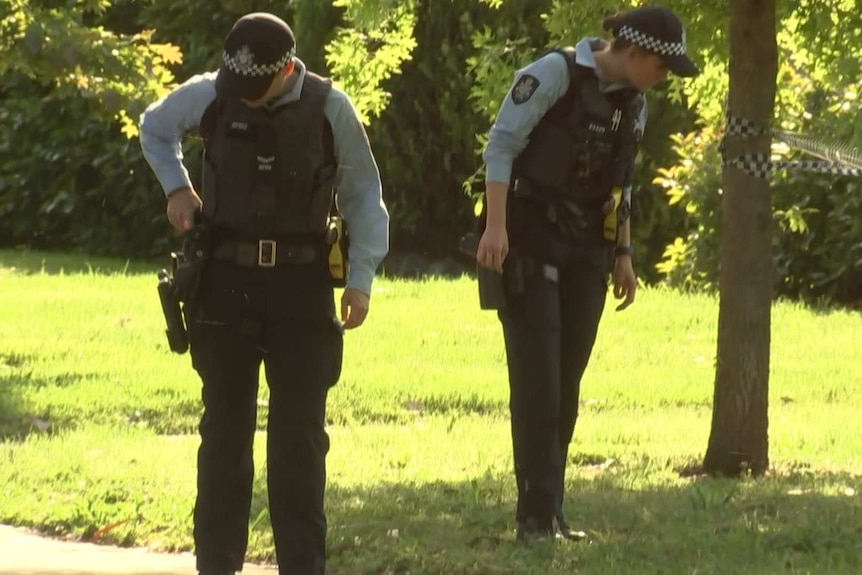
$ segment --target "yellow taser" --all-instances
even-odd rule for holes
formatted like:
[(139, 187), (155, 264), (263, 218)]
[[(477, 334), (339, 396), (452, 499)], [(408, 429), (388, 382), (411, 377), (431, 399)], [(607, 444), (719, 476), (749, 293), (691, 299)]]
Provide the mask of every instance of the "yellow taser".
[(618, 235), (618, 210), (620, 206), (622, 198), (622, 187), (614, 187), (611, 191), (611, 198), (608, 203), (613, 205), (605, 215), (603, 227), (603, 237), (610, 242), (616, 242)]
[(345, 287), (349, 268), (349, 263), (347, 249), (347, 242), (344, 219), (339, 215), (334, 215), (330, 217), (329, 225), (330, 237), (334, 236), (334, 241), (331, 241), (330, 249), (328, 259), (328, 264), (331, 278), (335, 287)]

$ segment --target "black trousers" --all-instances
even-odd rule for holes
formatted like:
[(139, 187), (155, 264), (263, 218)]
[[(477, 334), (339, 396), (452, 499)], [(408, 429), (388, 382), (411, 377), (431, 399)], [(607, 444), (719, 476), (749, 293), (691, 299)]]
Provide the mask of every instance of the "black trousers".
[[(610, 255), (607, 247), (574, 248), (560, 269), (558, 279), (548, 278), (536, 268), (524, 277), (520, 293), (507, 293), (507, 307), (499, 312), (505, 339), (510, 389), (510, 406), (515, 470), (518, 492), (516, 518), (520, 523), (532, 518), (540, 528), (550, 528), (553, 518), (562, 514), (566, 460), (577, 417), (581, 379), (589, 360), (606, 299)], [(504, 275), (509, 274), (515, 261), (507, 259)]]
[(324, 573), (326, 522), (323, 505), (326, 476), (325, 459), (330, 442), (325, 429), (325, 404), (328, 390), (340, 376), (343, 344), (340, 323), (336, 320), (332, 289), (325, 271), (316, 267), (243, 268), (224, 262), (211, 262), (204, 271), (199, 297), (186, 308), (193, 366), (201, 377), (204, 413), (200, 423), (197, 493), (194, 515), (194, 537), (199, 571), (240, 571), (247, 547), (250, 508), (254, 476), (253, 451), (260, 367), (263, 362), (270, 395), (267, 425), (267, 471), (269, 507), (280, 575), (320, 575)]

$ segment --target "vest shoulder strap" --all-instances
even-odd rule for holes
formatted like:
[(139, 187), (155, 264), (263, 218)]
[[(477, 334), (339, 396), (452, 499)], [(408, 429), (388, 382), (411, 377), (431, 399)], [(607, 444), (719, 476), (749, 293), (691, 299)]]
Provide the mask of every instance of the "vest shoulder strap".
[(592, 73), (591, 69), (577, 63), (576, 54), (576, 48), (572, 46), (568, 46), (553, 51), (562, 54), (565, 58), (568, 66), (570, 81), (570, 91), (581, 81), (590, 74)]
[(203, 144), (205, 151), (208, 140), (213, 137), (216, 129), (218, 117), (220, 113), (221, 103), (220, 98), (215, 98), (207, 107), (202, 115), (198, 128)]
[(334, 136), (331, 124), (327, 117), (325, 118), (323, 138), (324, 151), (324, 155), (327, 165), (337, 166), (337, 159), (334, 150)]
[(306, 100), (310, 100), (315, 110), (322, 114), (328, 95), (332, 88), (332, 80), (329, 78), (324, 78), (307, 70), (303, 84), (301, 98)]
[[(332, 88), (332, 82), (331, 78), (322, 77), (307, 70), (303, 90), (303, 96), (308, 96), (318, 99), (321, 109), (325, 105), (326, 99)], [(325, 161), (327, 165), (336, 166), (337, 160), (334, 150), (334, 136), (331, 124), (328, 118), (324, 114), (323, 139)]]
[(547, 51), (544, 55), (551, 53), (559, 53), (565, 58), (569, 73), (569, 86), (567, 92), (552, 106), (547, 115), (552, 118), (557, 118), (568, 115), (571, 111), (580, 93), (580, 87), (584, 81), (588, 81), (593, 71), (588, 67), (578, 64), (576, 60), (576, 48), (572, 46), (567, 47), (559, 48)]
[[(324, 157), (324, 163), (327, 172), (331, 173), (333, 178), (337, 170), (337, 160), (334, 149), (334, 134), (331, 123), (324, 113), (325, 102), (332, 88), (332, 80), (307, 71), (302, 96), (316, 99), (320, 107), (320, 114), (323, 118), (322, 142)], [(330, 216), (338, 215), (337, 200), (337, 190), (335, 188), (329, 210)]]

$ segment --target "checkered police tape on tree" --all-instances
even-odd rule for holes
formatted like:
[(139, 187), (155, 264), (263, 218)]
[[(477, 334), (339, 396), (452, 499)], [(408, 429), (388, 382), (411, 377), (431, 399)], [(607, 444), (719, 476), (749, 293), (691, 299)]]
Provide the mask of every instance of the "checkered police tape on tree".
[(769, 154), (747, 154), (734, 158), (726, 158), (723, 139), (719, 149), (723, 158), (723, 165), (735, 167), (759, 178), (766, 178), (770, 172), (781, 170), (801, 170), (841, 176), (862, 177), (862, 153), (849, 145), (841, 144), (830, 144), (816, 138), (802, 134), (772, 130), (753, 121), (728, 115), (724, 138), (735, 136), (745, 139), (768, 133), (775, 141), (783, 143), (789, 147), (812, 155), (822, 159), (809, 161), (773, 161)]

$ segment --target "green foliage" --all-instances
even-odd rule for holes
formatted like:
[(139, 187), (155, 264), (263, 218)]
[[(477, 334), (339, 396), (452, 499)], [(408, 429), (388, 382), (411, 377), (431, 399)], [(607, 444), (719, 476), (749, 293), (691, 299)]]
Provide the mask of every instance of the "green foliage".
[(351, 97), (362, 122), (368, 124), (371, 118), (379, 116), (389, 102), (392, 95), (381, 89), (381, 84), (400, 71), (401, 64), (410, 59), (416, 44), (413, 34), (415, 25), (414, 2), (409, 0), (400, 2), (389, 0), (336, 0), (333, 5), (346, 8), (346, 17), (352, 27), (339, 29), (335, 38), (326, 48), (326, 59), (333, 76), (337, 82)]
[[(176, 76), (183, 81), (195, 74), (218, 69), (221, 62), (223, 40), (235, 21), (246, 13), (260, 11), (270, 12), (282, 18), (289, 24), (293, 24), (294, 10), (293, 3), (285, 0), (218, 0), (214, 10), (214, 0), (186, 0), (179, 2), (172, 0), (143, 0), (139, 19), (147, 27), (154, 29), (154, 39), (175, 43), (181, 49), (184, 56), (182, 66), (176, 68)], [(297, 37), (298, 48), (302, 48), (304, 41), (301, 30), (294, 30)]]
[[(223, 37), (235, 19), (249, 9), (269, 9), (277, 13), (282, 1), (243, 6), (225, 3), (224, 10), (212, 11), (212, 2), (187, 3), (122, 0), (99, 3), (100, 9), (78, 2), (70, 11), (44, 7), (38, 2), (24, 3), (3, 22), (3, 42), (11, 42), (16, 58), (3, 59), (4, 90), (0, 95), (5, 102), (0, 115), (13, 129), (0, 133), (3, 160), (0, 169), (0, 242), (10, 245), (22, 244), (82, 250), (90, 253), (141, 257), (166, 254), (173, 239), (164, 218), (164, 199), (160, 188), (143, 158), (135, 135), (138, 114), (168, 88), (174, 77), (166, 66), (174, 66), (180, 79), (217, 66)], [(195, 182), (199, 175), (200, 147), (198, 140), (189, 137), (184, 144), (185, 160)], [(17, 39), (9, 30), (21, 29), (33, 31)], [(180, 49), (192, 57), (182, 62)], [(201, 19), (200, 14), (213, 14), (212, 19)], [(159, 32), (146, 31), (158, 26)], [(149, 42), (156, 35), (159, 43)]]
[[(858, 98), (862, 85), (858, 63), (862, 48), (846, 39), (858, 37), (862, 22), (853, 1), (833, 0), (826, 2), (801, 1), (780, 7), (781, 26), (778, 37), (780, 54), (775, 124), (776, 128), (816, 135), (827, 143), (862, 144)], [(825, 298), (850, 303), (862, 299), (862, 227), (862, 202), (853, 179), (793, 171), (773, 174), (773, 202), (776, 225), (774, 254), (777, 268), (775, 294), (815, 301)], [(671, 204), (677, 204), (685, 210), (686, 232), (666, 247), (665, 258), (657, 267), (671, 285), (710, 289), (716, 287), (720, 222), (720, 162), (718, 151), (720, 118), (705, 113), (701, 129), (684, 136), (676, 136), (677, 164), (661, 172), (656, 181), (667, 190)], [(721, 95), (702, 90), (696, 94), (700, 110), (720, 109)], [(806, 159), (782, 146), (773, 146), (775, 156), (787, 159)]]
[(686, 237), (677, 237), (665, 249), (662, 260), (656, 267), (670, 285), (684, 289), (716, 289), (719, 269), (718, 231), (720, 224), (720, 205), (721, 161), (717, 148), (718, 131), (708, 127), (700, 132), (672, 136), (674, 150), (678, 157), (676, 164), (666, 169), (660, 168), (653, 183), (659, 185), (665, 190), (669, 205), (683, 207), (685, 214), (685, 227), (688, 231)]
[[(117, 119), (127, 136), (133, 136), (138, 115), (174, 81), (167, 65), (172, 65), (179, 79), (219, 67), (222, 39), (238, 16), (251, 11), (271, 11), (292, 24), (295, 5), (280, 0), (245, 2), (223, 0), (216, 11), (209, 0), (178, 3), (164, 0), (73, 3), (64, 11), (50, 3), (0, 0), (2, 41), (11, 57), (0, 62), (0, 74), (6, 78), (0, 97), (10, 100), (0, 113), (20, 130), (0, 133), (0, 149), (6, 151), (0, 173), (0, 242), (50, 247), (68, 246), (96, 253), (151, 255), (166, 250), (168, 229), (164, 223), (162, 195), (157, 183), (143, 160), (136, 140), (126, 141), (120, 133)], [(342, 11), (356, 22), (356, 30), (341, 30), (333, 50), (336, 78), (351, 93), (364, 120), (381, 113), (390, 97), (378, 85), (395, 73), (414, 47), (411, 5), (392, 3), (375, 7), (358, 3), (300, 3), (301, 24), (317, 23), (306, 31), (318, 45), (304, 43), (304, 29), (297, 29), (299, 52), (309, 45), (309, 54), (323, 60), (323, 39), (336, 33), (321, 29), (340, 20)], [(192, 136), (183, 145), (188, 168), (195, 182), (199, 174), (200, 145)]]
[(537, 18), (527, 19), (522, 12), (496, 12), (471, 0), (451, 0), (444, 9), (436, 0), (420, 0), (415, 6), (417, 47), (410, 62), (405, 63), (401, 75), (386, 82), (386, 89), (394, 95), (387, 109), (369, 128), (369, 135), (380, 166), (385, 196), (392, 218), (392, 241), (394, 249), (412, 249), (436, 255), (453, 254), (460, 236), (473, 227), (472, 204), (462, 191), (462, 183), (470, 177), (481, 163), (476, 146), (476, 132), (487, 129), (489, 122), (470, 106), (471, 83), (468, 62), (477, 53), (470, 39), (486, 25), (511, 33), (542, 34), (541, 21)]
[(477, 53), (467, 59), (470, 72), (474, 78), (470, 93), (474, 108), (487, 120), (489, 126), (494, 119), (511, 82), (515, 71), (533, 60), (544, 48), (548, 41), (548, 36), (543, 26), (544, 16), (551, 2), (536, 3), (523, 0), (510, 0), (502, 4), (495, 26), (484, 26), (473, 33), (472, 40)]
[[(773, 176), (773, 200), (775, 221), (774, 252), (776, 271), (775, 294), (815, 302), (826, 300), (858, 304), (862, 296), (862, 190), (854, 179), (806, 172), (790, 172)], [(718, 152), (718, 135), (714, 129), (674, 137), (678, 162), (670, 168), (660, 170), (655, 182), (665, 188), (671, 206), (681, 206), (685, 210), (687, 234), (665, 247), (664, 260), (656, 266), (669, 285), (680, 288), (713, 290), (717, 288), (719, 265), (719, 231), (721, 223), (720, 158)], [(786, 157), (780, 147), (775, 147), (777, 157)]]
[(72, 2), (62, 9), (54, 3), (1, 0), (0, 40), (9, 57), (0, 64), (3, 88), (0, 92), (2, 123), (11, 128), (0, 133), (3, 161), (0, 167), (0, 239), (3, 243), (54, 246), (118, 255), (148, 255), (165, 250), (169, 241), (163, 221), (163, 203), (134, 138), (138, 114), (174, 80), (167, 66), (181, 62), (181, 54), (172, 44), (150, 42), (152, 34), (136, 23), (137, 10), (127, 10), (119, 22), (110, 2)]
[(325, 57), (325, 50), (335, 37), (336, 29), (343, 24), (342, 19), (343, 10), (334, 6), (332, 0), (297, 0), (295, 3), (294, 26), (297, 37), (297, 55), (310, 69), (322, 75), (329, 76), (330, 72)]
[(777, 294), (817, 303), (825, 300), (857, 305), (862, 304), (862, 188), (856, 178), (840, 178), (808, 173), (793, 173), (774, 185), (777, 228), (774, 249), (777, 281), (776, 290)]
[(7, 99), (0, 111), (0, 123), (11, 128), (0, 132), (0, 218), (0, 242), (9, 245), (63, 246), (98, 254), (149, 256), (165, 250), (169, 241), (168, 230), (164, 225), (164, 202), (151, 177), (136, 140), (130, 140), (121, 134), (116, 123), (105, 121), (95, 100), (65, 96), (60, 92), (42, 88), (18, 74), (6, 74), (6, 87), (22, 94), (33, 94), (28, 98)]
[(136, 135), (135, 120), (148, 102), (161, 94), (173, 79), (169, 66), (180, 62), (183, 56), (172, 44), (152, 44), (150, 31), (139, 30), (131, 34), (116, 33), (97, 24), (112, 4), (109, 0), (81, 0), (67, 3), (63, 8), (53, 7), (54, 3), (24, 0), (0, 0), (0, 48), (5, 53), (0, 65), (0, 78), (16, 72), (41, 84), (52, 86), (60, 96), (89, 98), (99, 105), (93, 108), (101, 117), (120, 120), (128, 137)]
[[(393, 249), (415, 249), (437, 255), (454, 253), (458, 237), (469, 228), (483, 179), (481, 154), (485, 137), (515, 71), (547, 48), (573, 43), (583, 35), (602, 35), (601, 17), (636, 4), (633, 0), (448, 0), (373, 0), (195, 0), (179, 3), (168, 0), (0, 0), (0, 79), (0, 122), (14, 128), (0, 133), (0, 243), (71, 247), (101, 253), (148, 255), (163, 252), (171, 241), (164, 223), (161, 192), (132, 137), (139, 112), (174, 82), (219, 65), (222, 38), (238, 15), (263, 9), (280, 15), (296, 29), (299, 54), (315, 71), (330, 73), (352, 97), (366, 122), (383, 178), (385, 198), (392, 213)], [(726, 3), (722, 0), (656, 0), (673, 8), (686, 23), (688, 47), (703, 72), (696, 80), (672, 81), (649, 94), (650, 116), (636, 169), (633, 217), (637, 272), (648, 282), (670, 273), (670, 283), (694, 288), (715, 285), (720, 204), (717, 129), (723, 120), (727, 78)], [(862, 142), (862, 116), (859, 111), (862, 17), (854, 0), (797, 0), (779, 3), (781, 65), (775, 126), (825, 136), (840, 143)], [(858, 300), (859, 248), (855, 184), (847, 180), (799, 173), (776, 176), (777, 261), (783, 279), (776, 293)], [(184, 142), (185, 158), (194, 180), (199, 173), (200, 145), (192, 136)], [(675, 206), (653, 181), (663, 166), (660, 182), (686, 191)]]

